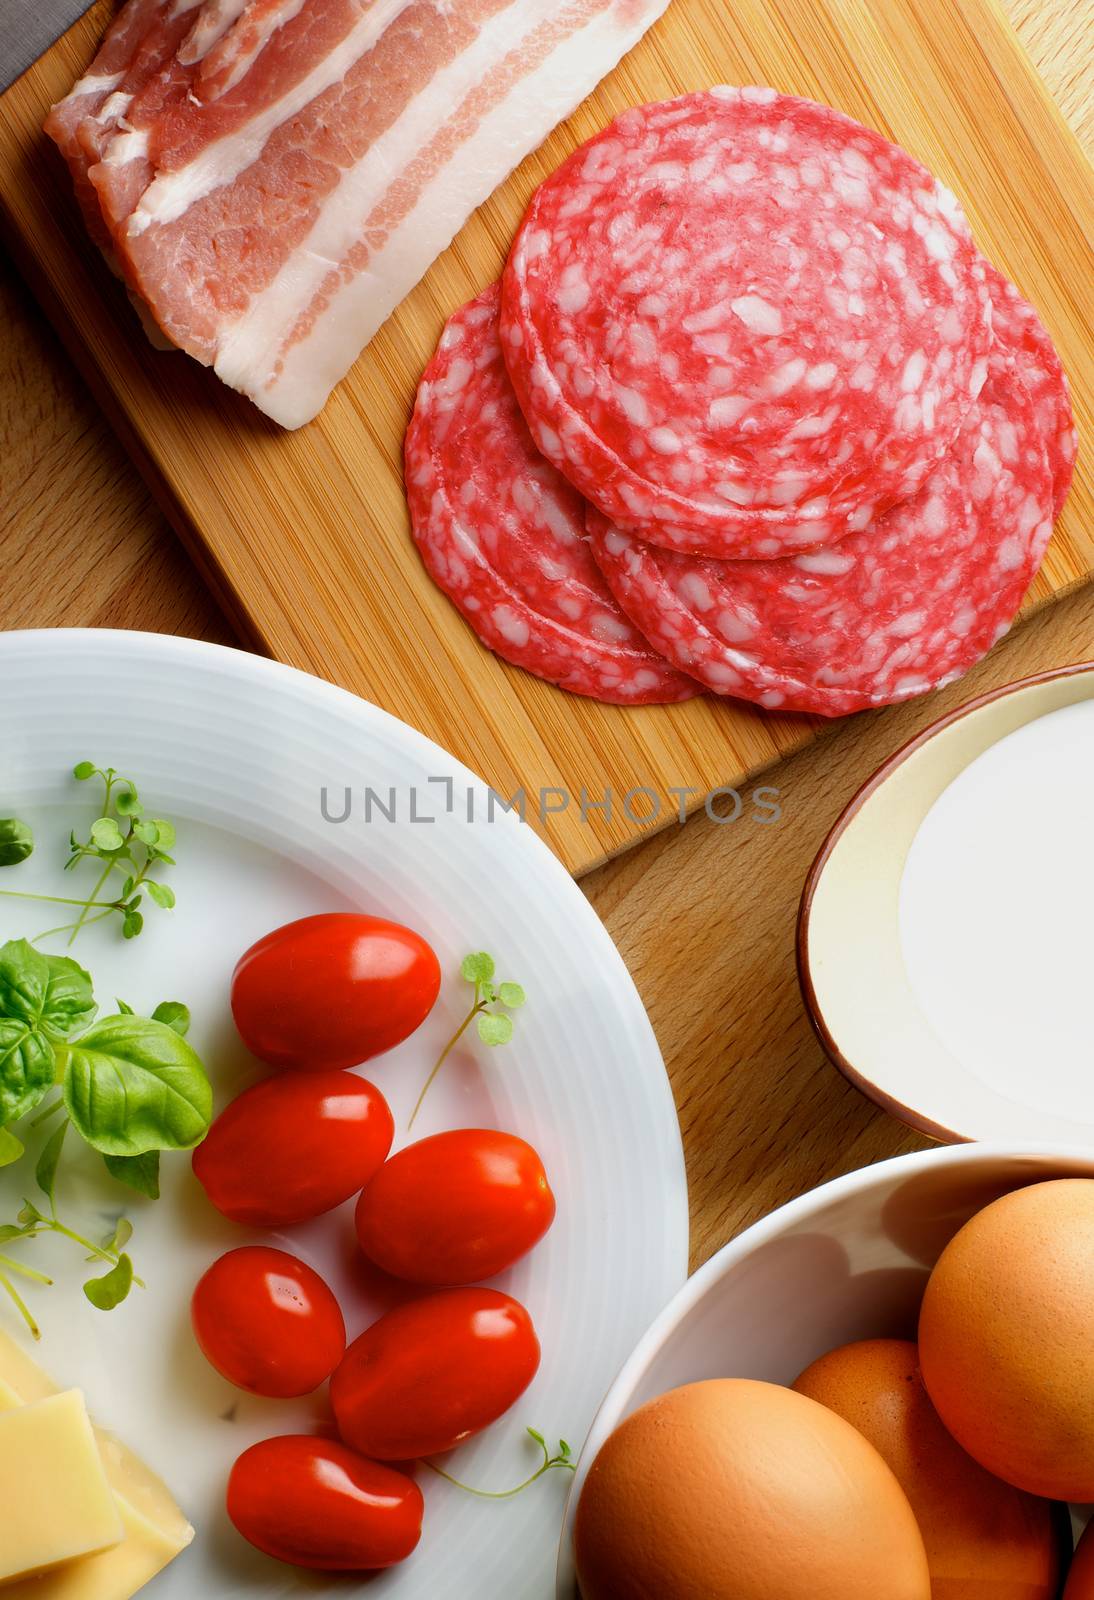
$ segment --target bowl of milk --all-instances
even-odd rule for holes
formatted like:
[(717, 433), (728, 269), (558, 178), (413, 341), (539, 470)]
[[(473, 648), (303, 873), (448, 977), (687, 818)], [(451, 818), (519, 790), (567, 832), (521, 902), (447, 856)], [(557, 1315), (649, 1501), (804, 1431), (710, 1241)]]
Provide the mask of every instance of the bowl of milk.
[(981, 696), (935, 723), (887, 761), (852, 800), (828, 835), (806, 881), (798, 922), (798, 964), (803, 996), (815, 1029), (831, 1059), (850, 1080), (891, 1113), (940, 1141), (1029, 1139), (1094, 1143), (1094, 662), (1028, 678)]

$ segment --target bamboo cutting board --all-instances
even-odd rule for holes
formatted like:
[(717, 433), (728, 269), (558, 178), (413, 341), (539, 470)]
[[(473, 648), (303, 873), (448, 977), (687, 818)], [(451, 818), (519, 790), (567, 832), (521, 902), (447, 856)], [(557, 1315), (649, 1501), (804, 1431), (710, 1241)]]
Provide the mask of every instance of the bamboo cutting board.
[[(835, 104), (904, 144), (956, 189), (982, 245), (1042, 310), (1071, 375), (1081, 430), (1090, 432), (1094, 399), (1088, 329), (1094, 182), (1083, 155), (992, 0), (679, 0), (617, 71), (484, 206), (376, 338), (315, 425), (285, 435), (184, 356), (155, 354), (144, 342), (124, 297), (83, 237), (62, 166), (38, 130), (45, 110), (80, 73), (110, 12), (103, 0), (0, 100), (0, 209), (11, 244), (45, 307), (223, 603), (260, 648), (358, 691), (440, 740), (504, 794), (527, 790), (530, 815), (573, 871), (583, 871), (654, 825), (649, 797), (622, 806), (627, 790), (645, 787), (662, 797), (659, 822), (671, 821), (678, 803), (670, 788), (703, 793), (744, 779), (816, 733), (817, 722), (704, 699), (681, 707), (622, 710), (572, 698), (504, 665), (485, 652), (421, 571), (408, 534), (400, 471), (401, 440), (417, 380), (447, 314), (497, 275), (528, 195), (571, 149), (626, 105), (718, 82), (764, 82)], [(1035, 605), (1094, 573), (1094, 476), (1082, 453), (1076, 484), (1030, 602)], [(570, 806), (538, 822), (535, 797), (546, 787), (572, 794)], [(579, 813), (582, 789), (595, 802), (612, 789), (615, 805)]]

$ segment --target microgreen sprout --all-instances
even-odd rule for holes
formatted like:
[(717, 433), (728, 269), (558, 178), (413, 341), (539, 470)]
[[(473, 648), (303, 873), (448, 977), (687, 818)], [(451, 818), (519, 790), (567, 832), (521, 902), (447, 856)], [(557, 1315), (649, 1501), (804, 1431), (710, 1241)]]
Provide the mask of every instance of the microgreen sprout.
[(465, 981), (473, 985), (474, 993), (470, 1008), (454, 1033), (444, 1046), (422, 1089), (409, 1120), (408, 1128), (413, 1126), (428, 1092), (445, 1061), (470, 1025), (474, 1020), (480, 1040), (487, 1045), (496, 1046), (509, 1042), (513, 1036), (514, 1026), (510, 1012), (523, 1006), (526, 999), (525, 992), (520, 984), (508, 981), (494, 985), (496, 966), (493, 956), (484, 952), (476, 952), (464, 957), (459, 972)]
[(570, 1446), (565, 1439), (560, 1439), (557, 1450), (552, 1454), (543, 1435), (529, 1426), (526, 1433), (542, 1453), (543, 1460), (536, 1470), (518, 1485), (503, 1491), (487, 1491), (467, 1484), (456, 1478), (430, 1460), (425, 1460), (424, 1465), (447, 1482), (458, 1488), (479, 1498), (502, 1500), (516, 1496), (553, 1470), (577, 1471)]
[[(58, 896), (11, 890), (0, 890), (7, 897), (33, 900), (78, 908), (76, 919), (36, 934), (36, 940), (67, 932), (70, 946), (84, 926), (118, 915), (124, 939), (138, 937), (145, 923), (141, 907), (146, 897), (161, 908), (170, 909), (176, 903), (173, 889), (150, 873), (175, 862), (170, 852), (176, 840), (175, 826), (167, 819), (146, 817), (134, 782), (109, 767), (101, 768), (86, 760), (75, 765), (72, 775), (79, 783), (99, 779), (104, 787), (100, 813), (91, 825), (86, 838), (81, 839), (73, 829), (69, 838), (69, 854), (64, 870), (70, 871), (88, 859), (102, 865), (97, 880), (87, 898)], [(25, 828), (25, 824), (0, 821), (0, 864), (4, 864), (4, 828)], [(111, 894), (114, 874), (123, 876), (118, 892)], [(32, 840), (27, 829), (23, 845)]]
[[(105, 1276), (90, 1278), (83, 1291), (91, 1303), (102, 1309), (111, 1309), (123, 1300), (134, 1282), (144, 1288), (143, 1281), (134, 1276), (131, 1260), (123, 1251), (132, 1234), (132, 1225), (124, 1218), (119, 1219), (110, 1237), (100, 1246), (62, 1222), (58, 1214), (56, 1196), (57, 1172), (69, 1124), (67, 1116), (54, 1130), (43, 1147), (35, 1167), (35, 1181), (50, 1205), (46, 1214), (32, 1201), (25, 1199), (15, 1222), (0, 1226), (0, 1243), (34, 1238), (43, 1233), (54, 1233), (67, 1238), (85, 1252), (87, 1261), (108, 1266)], [(0, 1283), (16, 1305), (35, 1339), (40, 1337), (40, 1331), (31, 1313), (10, 1282), (0, 1275)], [(53, 1283), (50, 1278), (4, 1255), (0, 1261), (4, 1268), (45, 1285)]]

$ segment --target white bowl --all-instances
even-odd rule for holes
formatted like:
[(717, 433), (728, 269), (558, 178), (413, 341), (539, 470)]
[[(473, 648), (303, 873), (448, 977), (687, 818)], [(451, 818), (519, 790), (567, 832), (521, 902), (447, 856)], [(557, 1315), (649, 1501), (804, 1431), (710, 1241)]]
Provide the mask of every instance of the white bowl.
[(977, 1144), (934, 1149), (892, 1159), (830, 1182), (775, 1211), (720, 1250), (683, 1287), (648, 1330), (605, 1397), (582, 1451), (568, 1503), (557, 1567), (557, 1600), (573, 1600), (576, 1590), (572, 1551), (573, 1519), (584, 1478), (602, 1443), (621, 1421), (644, 1402), (678, 1385), (713, 1377), (743, 1377), (790, 1384), (811, 1361), (846, 1342), (868, 1337), (914, 1337), (919, 1304), (928, 1273), (949, 1240), (971, 1216), (1005, 1192), (1045, 1179), (1094, 1175), (1094, 1151), (1046, 1146), (1013, 1147)]
[[(946, 1045), (919, 1006), (905, 966), (899, 914), (904, 866), (921, 823), (947, 787), (997, 742), (1046, 715), (1094, 698), (1094, 664), (1087, 661), (1006, 685), (969, 702), (931, 725), (884, 763), (847, 806), (825, 839), (805, 883), (798, 922), (798, 969), (805, 1006), (826, 1053), (849, 1080), (892, 1115), (942, 1142), (977, 1139), (1008, 1142), (1030, 1139), (1069, 1144), (1094, 1138), (1085, 1064), (1073, 1068), (1054, 1058), (1051, 1075), (1007, 1071), (1002, 1055), (986, 1050), (978, 1068)], [(1041, 837), (1053, 827), (1053, 808), (1046, 803)], [(1021, 873), (1003, 854), (999, 871)], [(1022, 796), (1011, 795), (1011, 806), (1025, 806)]]

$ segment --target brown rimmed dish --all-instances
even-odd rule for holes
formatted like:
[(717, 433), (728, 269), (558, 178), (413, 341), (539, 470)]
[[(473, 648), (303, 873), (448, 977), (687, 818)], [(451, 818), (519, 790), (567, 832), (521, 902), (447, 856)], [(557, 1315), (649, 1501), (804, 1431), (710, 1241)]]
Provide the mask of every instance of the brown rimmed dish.
[(1055, 710), (1094, 697), (1094, 662), (1086, 661), (1025, 678), (980, 695), (937, 720), (892, 755), (855, 794), (826, 837), (805, 880), (797, 924), (797, 964), (802, 996), (812, 1025), (827, 1055), (846, 1078), (882, 1108), (914, 1129), (944, 1143), (1025, 1137), (1074, 1141), (1080, 1127), (1065, 1117), (1009, 1098), (961, 1066), (931, 1030), (912, 996), (902, 963), (897, 918), (898, 892), (906, 856), (921, 821), (944, 789), (974, 759), (1011, 732)]

